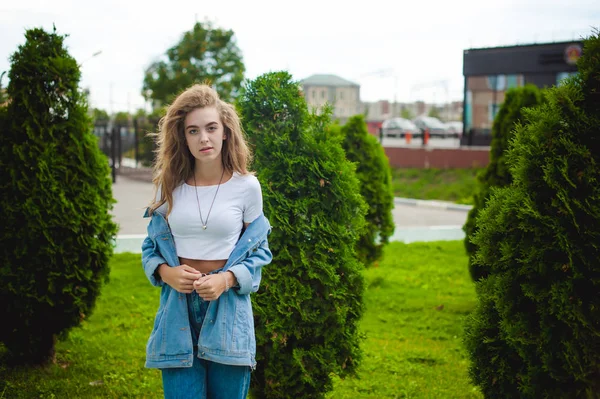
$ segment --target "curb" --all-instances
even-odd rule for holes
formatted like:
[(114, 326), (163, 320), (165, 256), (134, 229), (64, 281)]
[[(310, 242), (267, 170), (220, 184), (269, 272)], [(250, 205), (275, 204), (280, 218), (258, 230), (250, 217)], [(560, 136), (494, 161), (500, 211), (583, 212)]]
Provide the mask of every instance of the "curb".
[(424, 200), (413, 199), (409, 198), (395, 197), (393, 202), (396, 204), (408, 205), (420, 207), (433, 208), (444, 210), (452, 210), (466, 212), (470, 211), (472, 209), (472, 205), (467, 205), (457, 204), (449, 202), (444, 201)]

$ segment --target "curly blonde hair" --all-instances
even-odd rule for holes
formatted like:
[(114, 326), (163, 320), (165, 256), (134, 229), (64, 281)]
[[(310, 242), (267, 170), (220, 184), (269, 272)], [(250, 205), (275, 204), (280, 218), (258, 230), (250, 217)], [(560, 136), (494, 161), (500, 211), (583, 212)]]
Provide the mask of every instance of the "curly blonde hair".
[[(153, 181), (155, 189), (155, 196), (150, 205), (150, 214), (167, 201), (168, 206), (166, 215), (169, 216), (173, 203), (173, 190), (189, 178), (194, 172), (195, 159), (187, 147), (184, 131), (184, 122), (188, 113), (198, 108), (215, 107), (220, 116), (227, 139), (223, 141), (222, 154), (222, 161), (224, 169), (230, 173), (237, 172), (243, 175), (250, 173), (248, 169), (252, 156), (247, 144), (245, 135), (242, 129), (240, 119), (233, 105), (226, 103), (220, 99), (217, 92), (206, 84), (197, 84), (182, 92), (167, 109), (166, 115), (159, 122), (158, 127), (160, 132), (152, 134), (157, 142), (156, 159), (153, 170)], [(160, 198), (157, 198), (157, 193), (160, 188)]]

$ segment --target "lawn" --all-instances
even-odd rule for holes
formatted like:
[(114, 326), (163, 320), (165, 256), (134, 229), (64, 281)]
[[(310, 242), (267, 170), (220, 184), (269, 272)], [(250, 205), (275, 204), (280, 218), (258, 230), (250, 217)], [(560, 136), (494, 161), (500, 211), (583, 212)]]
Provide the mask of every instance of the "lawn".
[[(365, 294), (366, 310), (362, 323), (364, 357), (356, 378), (335, 379), (334, 390), (327, 398), (482, 398), (466, 377), (468, 364), (461, 342), (463, 317), (475, 306), (475, 292), (469, 278), (462, 241), (407, 244), (391, 243), (386, 249), (385, 258), (377, 267), (364, 271), (368, 287)], [(57, 363), (44, 369), (10, 368), (4, 363), (0, 349), (0, 398), (162, 398), (162, 391), (159, 371), (144, 369), (145, 345), (157, 307), (159, 290), (148, 284), (141, 270), (139, 254), (118, 254), (113, 257), (110, 283), (104, 288), (94, 313), (64, 341), (57, 344)]]
[(395, 197), (416, 198), (416, 199), (449, 201), (463, 204), (473, 204), (473, 196), (477, 187), (477, 182), (476, 177), (481, 168), (463, 169), (427, 169), (405, 168), (392, 168), (392, 184)]

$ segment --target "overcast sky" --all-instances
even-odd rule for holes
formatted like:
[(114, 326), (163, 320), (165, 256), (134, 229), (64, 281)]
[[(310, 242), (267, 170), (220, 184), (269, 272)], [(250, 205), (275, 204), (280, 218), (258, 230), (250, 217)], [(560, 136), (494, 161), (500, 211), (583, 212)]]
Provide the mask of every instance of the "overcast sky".
[(307, 0), (292, 2), (269, 0), (190, 1), (178, 0), (159, 2), (132, 0), (83, 1), (79, 0), (5, 0), (0, 7), (0, 73), (9, 69), (9, 57), (23, 41), (26, 28), (42, 27), (50, 31), (54, 23), (59, 33), (69, 35), (66, 41), (69, 51), (82, 65), (82, 86), (91, 90), (91, 105), (109, 111), (133, 111), (146, 105), (140, 93), (145, 69), (153, 61), (161, 57), (195, 22), (210, 19), (216, 26), (234, 31), (246, 65), (246, 77), (252, 79), (268, 71), (288, 70), (297, 81), (317, 73), (335, 74), (361, 85), (361, 101), (388, 100), (441, 102), (463, 98), (462, 55), (465, 48), (575, 40), (591, 35), (593, 28), (600, 28), (600, 0), (505, 0), (499, 1), (465, 0), (437, 0), (402, 2), (394, 0), (347, 1)]

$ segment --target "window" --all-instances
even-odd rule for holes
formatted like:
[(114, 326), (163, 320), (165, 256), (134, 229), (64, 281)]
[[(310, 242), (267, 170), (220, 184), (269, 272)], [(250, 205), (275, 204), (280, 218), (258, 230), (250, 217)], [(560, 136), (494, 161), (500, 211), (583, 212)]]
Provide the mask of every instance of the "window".
[(493, 122), (502, 104), (495, 103), (491, 102), (489, 102), (488, 105), (488, 120), (489, 122)]
[(314, 89), (311, 90), (312, 94), (312, 98), (315, 99), (316, 97), (316, 90)]
[(339, 95), (340, 100), (343, 100), (344, 98), (344, 91), (342, 90), (340, 90)]
[(324, 99), (325, 99), (326, 93), (325, 89), (324, 91), (323, 89), (321, 92), (321, 98)]
[(520, 83), (519, 79), (520, 75), (507, 75), (506, 78), (506, 83), (507, 89), (508, 89), (521, 86), (520, 85)]
[(507, 80), (505, 75), (492, 75), (487, 77), (487, 80), (488, 88), (492, 90), (498, 91), (502, 91), (506, 89), (506, 86)]

